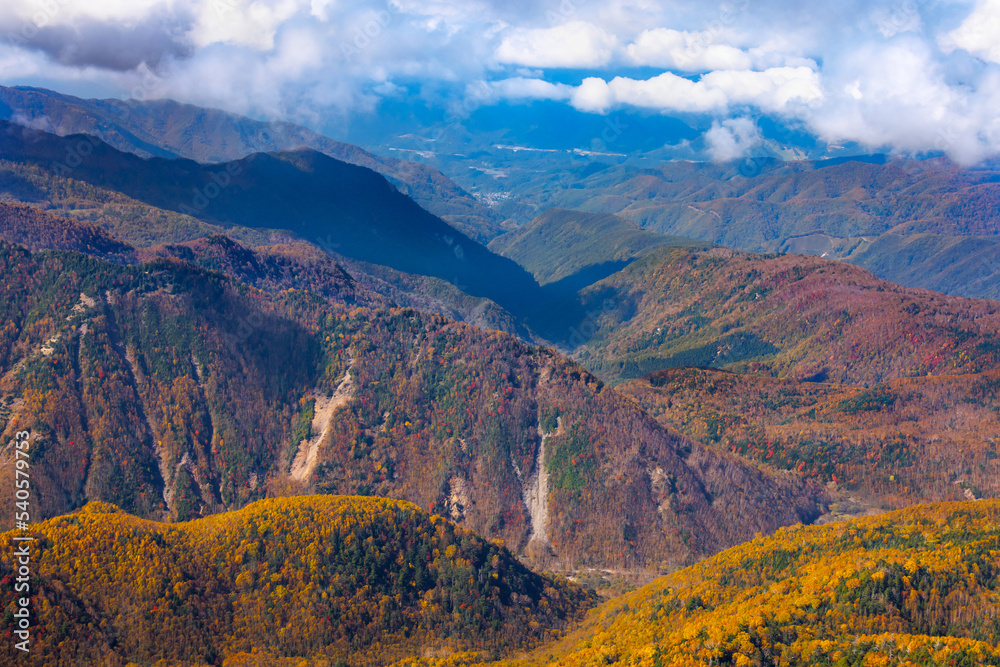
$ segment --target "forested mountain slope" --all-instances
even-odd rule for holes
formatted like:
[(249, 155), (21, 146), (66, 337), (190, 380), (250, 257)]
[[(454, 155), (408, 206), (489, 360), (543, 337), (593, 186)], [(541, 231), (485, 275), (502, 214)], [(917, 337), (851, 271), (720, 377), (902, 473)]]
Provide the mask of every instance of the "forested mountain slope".
[(1000, 300), (1000, 239), (994, 237), (952, 236), (924, 233), (920, 234), (884, 234), (867, 243), (860, 244), (845, 256), (846, 261), (859, 265), (881, 278), (900, 284), (920, 287), (955, 295)]
[(654, 249), (666, 246), (704, 246), (704, 243), (685, 238), (666, 236), (641, 229), (621, 218), (609, 214), (549, 209), (530, 223), (495, 239), (490, 245), (490, 249), (513, 260), (533, 274), (540, 284), (564, 290), (574, 291), (606, 277)]
[[(8, 641), (0, 650), (4, 662), (46, 666), (152, 664), (159, 660), (175, 665), (214, 665), (235, 654), (254, 652), (257, 659), (299, 656), (368, 665), (385, 664), (436, 646), (478, 650), (497, 656), (555, 636), (593, 603), (581, 588), (529, 571), (504, 548), (408, 503), (376, 498), (313, 496), (261, 501), (238, 511), (181, 524), (165, 524), (136, 518), (106, 503), (91, 503), (79, 511), (33, 526), (31, 607), (35, 615), (30, 654), (23, 655)], [(7, 607), (18, 594), (14, 589), (16, 532), (0, 534), (0, 598)], [(11, 615), (2, 622), (8, 632), (15, 621)]]
[[(919, 667), (1000, 665), (996, 608), (1000, 601), (1000, 561), (997, 554), (1000, 503), (994, 502), (928, 505), (834, 525), (786, 528), (768, 538), (758, 538), (604, 604), (564, 640), (542, 646), (526, 658), (503, 663), (523, 665), (554, 664), (566, 665), (625, 664), (648, 666), (739, 665), (884, 665), (888, 667)], [(483, 657), (469, 656), (440, 664), (471, 664)]]
[(823, 160), (784, 161), (757, 158), (722, 164), (673, 160), (645, 166), (592, 163), (580, 169), (537, 175), (523, 169), (526, 182), (504, 183), (510, 191), (506, 209), (519, 202), (531, 218), (550, 207), (615, 214), (648, 231), (692, 238), (746, 251), (803, 253), (848, 261), (863, 266), (881, 278), (905, 285), (970, 297), (995, 298), (1000, 291), (1000, 273), (995, 267), (997, 234), (996, 213), (1000, 204), (1000, 174), (993, 168), (966, 169), (942, 159), (923, 160), (887, 159), (881, 155)]
[[(113, 191), (96, 188), (75, 179), (58, 177), (45, 170), (0, 160), (0, 180), (9, 198), (30, 200), (33, 206), (17, 203), (3, 204), (0, 208), (0, 238), (37, 250), (52, 249), (74, 250), (124, 263), (134, 263), (138, 258), (175, 257), (215, 270), (262, 289), (305, 288), (341, 302), (375, 306), (396, 305), (415, 308), (423, 312), (437, 313), (482, 327), (516, 333), (527, 339), (533, 338), (523, 322), (486, 297), (472, 297), (444, 279), (411, 274), (343, 256), (332, 249), (302, 241), (289, 232), (208, 225), (190, 217), (149, 206)], [(139, 252), (111, 234), (122, 234), (140, 248)]]
[(847, 264), (801, 255), (762, 256), (728, 250), (665, 249), (653, 252), (618, 273), (584, 290), (584, 309), (592, 315), (585, 333), (593, 336), (579, 351), (580, 361), (608, 380), (637, 378), (651, 372), (677, 366), (710, 366), (790, 378), (872, 385), (899, 377), (975, 373), (997, 366), (997, 337), (1000, 332), (1000, 304), (994, 301), (962, 298), (882, 282), (862, 269)]
[(962, 169), (944, 160), (922, 161), (905, 160), (878, 162), (858, 158), (852, 159), (787, 162), (776, 160), (756, 161), (750, 166), (737, 162), (721, 164), (677, 161), (656, 168), (612, 167), (587, 175), (565, 191), (551, 206), (614, 213), (652, 231), (700, 239), (743, 250), (776, 251), (786, 240), (820, 234), (839, 239), (875, 236), (888, 232), (900, 234), (926, 233), (993, 236), (1000, 232), (995, 215), (1000, 199), (996, 171)]
[(136, 260), (137, 255), (133, 247), (121, 241), (97, 225), (50, 214), (36, 207), (15, 203), (0, 202), (0, 238), (23, 246), (31, 250), (74, 250), (94, 256), (124, 263)]
[(1000, 457), (998, 453), (1000, 368), (978, 374), (894, 379), (871, 387), (798, 381), (709, 369), (677, 368), (658, 372), (619, 386), (619, 390), (635, 397), (646, 411), (661, 423), (703, 443), (750, 458), (775, 469), (795, 470), (840, 488), (845, 499), (834, 508), (845, 514), (864, 511), (866, 504), (884, 507), (900, 507), (914, 503), (1000, 497)]
[[(0, 343), (4, 431), (31, 429), (34, 441), (32, 472), (39, 514), (52, 517), (98, 498), (150, 518), (186, 518), (242, 506), (266, 495), (323, 492), (397, 497), (447, 515), (487, 537), (502, 537), (516, 553), (548, 563), (657, 567), (686, 562), (776, 527), (818, 517), (825, 496), (793, 474), (772, 475), (664, 429), (628, 400), (556, 353), (527, 346), (506, 334), (485, 331), (410, 310), (348, 309), (298, 289), (268, 294), (175, 259), (122, 267), (71, 253), (29, 253), (4, 244), (0, 297), (5, 325)], [(3, 497), (13, 494), (11, 475), (0, 480)]]

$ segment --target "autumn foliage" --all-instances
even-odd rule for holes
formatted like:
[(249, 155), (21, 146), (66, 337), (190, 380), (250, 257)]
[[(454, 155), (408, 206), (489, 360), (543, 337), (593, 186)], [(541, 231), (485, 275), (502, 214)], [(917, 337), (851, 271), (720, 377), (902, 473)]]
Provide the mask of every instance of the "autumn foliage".
[[(240, 652), (346, 660), (350, 664), (384, 664), (438, 644), (497, 655), (554, 637), (593, 602), (581, 588), (528, 571), (498, 542), (492, 543), (409, 504), (384, 499), (330, 496), (260, 501), (242, 510), (186, 523), (160, 524), (125, 514), (112, 505), (97, 503), (33, 527), (33, 646), (24, 664), (47, 665), (153, 663), (161, 659), (173, 664), (220, 664), (225, 657)], [(12, 532), (0, 535), (0, 597), (5, 605), (13, 599)], [(12, 642), (5, 642), (3, 662), (16, 659)], [(10, 629), (13, 616), (2, 621)]]
[[(1000, 576), (1000, 502), (988, 501), (977, 503), (927, 505), (834, 525), (784, 528), (768, 538), (759, 537), (602, 605), (564, 639), (542, 646), (525, 659), (503, 664), (550, 664), (571, 665), (626, 664), (650, 667), (718, 665), (747, 666), (854, 666), (919, 667), (1000, 665), (1000, 628), (996, 616)], [(474, 664), (485, 657), (467, 654), (447, 660), (405, 660), (402, 664)]]
[(619, 390), (637, 398), (648, 413), (664, 424), (708, 445), (747, 457), (774, 469), (794, 470), (882, 507), (901, 507), (913, 503), (1000, 496), (1000, 456), (997, 451), (999, 372), (995, 370), (969, 375), (903, 378), (868, 387), (830, 383), (805, 382), (704, 369), (684, 368), (661, 371), (619, 386)]
[(592, 336), (578, 352), (583, 364), (608, 381), (634, 379), (665, 368), (688, 366), (711, 367), (791, 379), (874, 385), (897, 378), (977, 373), (998, 366), (1000, 307), (995, 301), (950, 296), (901, 286), (879, 280), (859, 267), (814, 257), (798, 255), (756, 255), (718, 248), (709, 250), (667, 249), (654, 252), (582, 292), (585, 308), (591, 315), (582, 331)]
[[(395, 497), (447, 516), (490, 539), (501, 538), (519, 555), (531, 550), (538, 563), (667, 570), (780, 526), (816, 518), (823, 510), (824, 492), (791, 474), (773, 475), (666, 430), (626, 398), (553, 351), (528, 346), (511, 336), (404, 309), (348, 308), (301, 289), (267, 293), (173, 257), (140, 265), (119, 266), (72, 253), (30, 253), (9, 245), (0, 248), (3, 275), (0, 302), (6, 326), (0, 333), (4, 429), (25, 428), (33, 432), (32, 467), (38, 516), (48, 517), (74, 510), (88, 500), (103, 500), (147, 518), (183, 520), (241, 507), (263, 497), (317, 492)], [(546, 475), (549, 487), (535, 525), (526, 498), (533, 477)], [(312, 463), (293, 476), (291, 466), (302, 450), (313, 451)], [(345, 388), (334, 411), (317, 418), (317, 407)], [(13, 476), (0, 474), (0, 497), (13, 498)]]

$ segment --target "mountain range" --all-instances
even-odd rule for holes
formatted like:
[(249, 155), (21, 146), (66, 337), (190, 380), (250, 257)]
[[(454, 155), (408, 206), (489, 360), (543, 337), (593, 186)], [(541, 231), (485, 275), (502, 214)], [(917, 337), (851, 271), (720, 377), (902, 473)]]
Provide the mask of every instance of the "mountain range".
[[(374, 171), (339, 161), (307, 148), (283, 153), (261, 153), (233, 162), (208, 166), (188, 160), (145, 158), (118, 151), (98, 140), (80, 135), (60, 137), (0, 121), (0, 156), (12, 165), (9, 188), (25, 202), (48, 202), (51, 207), (71, 215), (81, 210), (103, 209), (109, 199), (124, 199), (132, 209), (116, 221), (105, 221), (108, 230), (127, 241), (144, 245), (159, 241), (183, 241), (236, 227), (244, 232), (241, 238), (260, 244), (272, 241), (274, 229), (281, 229), (285, 239), (298, 237), (342, 255), (406, 272), (437, 277), (457, 285), (470, 294), (489, 298), (508, 308), (525, 313), (524, 303), (536, 304), (542, 300), (539, 287), (525, 271), (511, 261), (498, 256), (417, 205)], [(161, 234), (148, 224), (137, 224), (135, 208), (144, 209), (141, 216), (163, 219)], [(68, 180), (71, 187), (85, 191), (80, 195), (66, 193), (63, 183)], [(52, 203), (54, 188), (66, 199)], [(86, 145), (86, 157), (72, 158)], [(31, 175), (45, 184), (32, 182)], [(287, 192), (297, 193), (290, 201)]]
[[(874, 156), (790, 162), (766, 159), (723, 165), (602, 158), (555, 148), (474, 178), (476, 198), (428, 166), (385, 158), (296, 127), (168, 102), (82, 100), (39, 89), (1, 89), (0, 178), (0, 436), (30, 432), (33, 557), (34, 663), (253, 665), (557, 663), (564, 664), (999, 664), (991, 616), (997, 589), (995, 502), (998, 490), (996, 438), (1000, 317), (998, 302), (912, 287), (922, 281), (950, 292), (993, 293), (992, 269), (976, 264), (994, 251), (995, 172)], [(17, 530), (0, 535), (0, 582), (8, 631), (15, 629)], [(17, 450), (0, 447), (0, 499), (17, 506)], [(487, 177), (509, 185), (502, 198), (478, 188)], [(496, 120), (477, 115), (483, 137), (497, 133)], [(586, 612), (604, 596), (649, 583)], [(885, 281), (894, 271), (911, 286)]]
[[(876, 155), (783, 161), (773, 155), (725, 164), (634, 157), (656, 153), (624, 146), (621, 159), (610, 154), (616, 141), (663, 133), (659, 130), (638, 132), (651, 120), (637, 117), (615, 118), (594, 126), (584, 123), (577, 134), (597, 137), (620, 125), (611, 144), (602, 138), (603, 151), (575, 153), (556, 159), (551, 147), (527, 137), (502, 139), (500, 134), (486, 142), (521, 142), (523, 150), (494, 152), (471, 165), (466, 158), (427, 153), (426, 141), (400, 152), (390, 145), (384, 128), (371, 137), (382, 156), (288, 123), (255, 121), (235, 114), (168, 101), (85, 100), (43, 89), (0, 87), (0, 117), (59, 134), (87, 133), (121, 150), (142, 156), (181, 157), (210, 162), (230, 162), (253, 154), (308, 147), (340, 160), (378, 171), (422, 206), (483, 245), (550, 208), (618, 214), (649, 231), (707, 241), (743, 250), (799, 252), (852, 261), (893, 282), (964, 296), (992, 298), (998, 293), (1000, 282), (992, 268), (995, 231), (989, 224), (997, 207), (996, 173), (987, 167), (975, 170), (961, 169), (943, 159), (905, 160)], [(496, 134), (499, 119), (483, 117), (462, 130), (471, 136)], [(468, 192), (427, 162), (448, 168)], [(556, 123), (564, 129), (580, 125), (577, 118)], [(574, 140), (567, 143), (581, 150), (587, 142)], [(551, 130), (538, 129), (539, 137), (555, 136)], [(394, 152), (412, 157), (409, 162), (390, 155)], [(777, 136), (788, 138), (793, 132), (775, 130)], [(410, 122), (431, 122), (411, 117)]]
[(914, 160), (861, 157), (787, 162), (769, 158), (718, 164), (682, 161), (645, 165), (588, 163), (573, 170), (503, 179), (503, 185), (525, 212), (553, 207), (616, 214), (649, 231), (692, 238), (747, 251), (805, 253), (848, 261), (872, 270), (878, 277), (913, 287), (929, 288), (962, 296), (994, 297), (999, 279), (991, 255), (998, 231), (995, 222), (1000, 202), (1000, 177), (992, 168), (962, 169), (944, 159)]
[(617, 273), (583, 290), (584, 308), (593, 315), (588, 332), (591, 336), (579, 352), (579, 358), (605, 379), (630, 379), (675, 366), (708, 366), (806, 380), (873, 385), (893, 378), (981, 372), (997, 363), (993, 350), (1000, 312), (995, 301), (950, 296), (881, 281), (863, 269), (847, 264), (804, 255), (759, 255), (720, 248), (706, 250), (665, 248), (651, 253)]
[(341, 161), (371, 169), (384, 175), (403, 192), (429, 210), (479, 241), (486, 242), (502, 230), (500, 217), (435, 169), (418, 163), (373, 154), (353, 145), (334, 140), (292, 123), (259, 121), (219, 110), (178, 103), (171, 100), (87, 100), (44, 89), (0, 86), (0, 119), (16, 122), (59, 135), (85, 134), (97, 137), (120, 151), (134, 153), (142, 157), (184, 158), (210, 163), (235, 161), (255, 153), (311, 148)]
[[(38, 514), (52, 517), (98, 499), (152, 519), (183, 519), (240, 507), (265, 496), (322, 492), (397, 497), (446, 514), (486, 536), (503, 538), (515, 552), (545, 562), (624, 564), (643, 568), (684, 561), (741, 541), (754, 532), (819, 516), (826, 496), (819, 488), (784, 474), (770, 474), (669, 431), (578, 366), (548, 350), (528, 347), (507, 334), (487, 332), (410, 310), (373, 310), (330, 302), (354, 294), (345, 289), (323, 296), (295, 288), (269, 294), (171, 257), (123, 267), (76, 254), (45, 252), (33, 254), (6, 244), (0, 254), (4, 267), (3, 309), (8, 326), (1, 342), (4, 433), (29, 428), (35, 435), (32, 464)], [(3, 476), (3, 496), (14, 497), (13, 474)], [(749, 506), (768, 502), (769, 511), (750, 518)]]
[(548, 285), (553, 292), (573, 293), (617, 272), (632, 262), (658, 248), (667, 246), (682, 247), (704, 245), (691, 239), (667, 236), (641, 229), (619, 217), (603, 213), (590, 213), (557, 209), (549, 209), (530, 223), (491, 242), (490, 249), (515, 261), (530, 272), (541, 285)]

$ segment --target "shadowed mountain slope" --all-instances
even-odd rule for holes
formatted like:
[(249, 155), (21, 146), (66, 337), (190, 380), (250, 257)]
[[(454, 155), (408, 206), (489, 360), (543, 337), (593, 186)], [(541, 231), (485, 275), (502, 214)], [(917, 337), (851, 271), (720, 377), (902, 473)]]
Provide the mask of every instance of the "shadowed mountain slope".
[(643, 230), (623, 219), (609, 214), (550, 209), (525, 226), (495, 239), (490, 245), (490, 249), (515, 261), (534, 275), (540, 284), (567, 291), (574, 291), (605, 278), (654, 249), (666, 246), (701, 246), (705, 243), (679, 237), (670, 237)]
[(301, 126), (284, 122), (262, 122), (232, 113), (164, 100), (149, 100), (83, 99), (44, 89), (0, 86), (0, 119), (11, 120), (60, 135), (85, 134), (96, 136), (117, 149), (146, 157), (188, 158), (201, 162), (225, 162), (240, 159), (254, 153), (310, 148), (342, 161), (372, 169), (386, 176), (404, 193), (412, 197), (423, 207), (446, 220), (476, 240), (485, 243), (502, 231), (502, 219), (440, 172), (426, 165), (372, 154), (356, 146), (330, 139)]
[(406, 272), (442, 278), (477, 296), (485, 296), (520, 315), (536, 308), (543, 299), (535, 281), (515, 263), (494, 254), (424, 210), (373, 171), (338, 161), (312, 150), (256, 155), (235, 162), (208, 166), (185, 160), (145, 159), (119, 151), (95, 139), (79, 135), (60, 137), (0, 122), (0, 158), (118, 192), (160, 210), (176, 212), (214, 226), (264, 230), (284, 229), (339, 254)]

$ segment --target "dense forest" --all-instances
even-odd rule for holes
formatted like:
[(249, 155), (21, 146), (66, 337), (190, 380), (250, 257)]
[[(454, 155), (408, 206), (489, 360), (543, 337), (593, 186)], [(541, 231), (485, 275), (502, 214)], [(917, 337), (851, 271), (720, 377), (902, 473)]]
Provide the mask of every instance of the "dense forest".
[[(769, 538), (759, 537), (602, 605), (564, 639), (545, 645), (525, 658), (501, 664), (551, 664), (572, 665), (625, 664), (652, 667), (710, 665), (752, 667), (779, 665), (790, 667), (876, 665), (890, 667), (975, 667), (1000, 664), (996, 640), (1000, 633), (996, 612), (1000, 599), (1000, 502), (922, 505), (879, 516), (825, 526), (798, 526), (782, 529)], [(405, 665), (458, 665), (484, 662), (484, 655), (466, 654), (443, 659), (403, 660)]]
[(794, 379), (874, 385), (894, 378), (975, 373), (997, 366), (997, 334), (1000, 330), (1000, 307), (993, 301), (950, 296), (896, 285), (879, 280), (866, 271), (850, 265), (802, 255), (756, 255), (719, 248), (707, 250), (667, 249), (652, 252), (614, 275), (583, 290), (585, 311), (590, 312), (578, 358), (596, 373), (612, 381), (637, 378), (662, 369), (681, 366), (707, 366)]
[(221, 273), (234, 280), (269, 293), (275, 293), (289, 289), (306, 290), (337, 304), (377, 307), (386, 307), (394, 305), (388, 298), (364, 286), (328, 255), (315, 246), (299, 241), (252, 248), (247, 247), (224, 235), (215, 235), (179, 244), (165, 244), (142, 249), (136, 253), (144, 262), (160, 258), (173, 258), (196, 265), (209, 271)]
[(979, 374), (898, 379), (869, 387), (811, 382), (738, 374), (711, 369), (680, 368), (661, 371), (619, 386), (619, 390), (637, 398), (650, 415), (700, 442), (750, 458), (777, 469), (795, 470), (879, 507), (900, 507), (914, 503), (998, 496), (997, 410), (1000, 375), (996, 369)]
[[(385, 664), (436, 645), (498, 655), (554, 638), (594, 602), (579, 586), (533, 573), (516, 560), (500, 541), (488, 542), (442, 518), (406, 503), (374, 498), (315, 496), (307, 498), (260, 501), (239, 511), (186, 523), (162, 524), (130, 516), (112, 505), (98, 502), (32, 527), (33, 642), (29, 656), (19, 656), (10, 641), (0, 649), (4, 661), (47, 666), (88, 664), (117, 665), (135, 664), (218, 665), (230, 654), (318, 657), (349, 664)], [(0, 600), (10, 610), (14, 596), (13, 531), (0, 536)], [(2, 621), (9, 635), (14, 619), (9, 610)]]
[(134, 248), (116, 238), (99, 226), (90, 223), (53, 215), (35, 207), (22, 204), (0, 202), (0, 237), (9, 242), (21, 245), (31, 250), (55, 249), (60, 250), (75, 250), (89, 255), (124, 263), (137, 260)]

